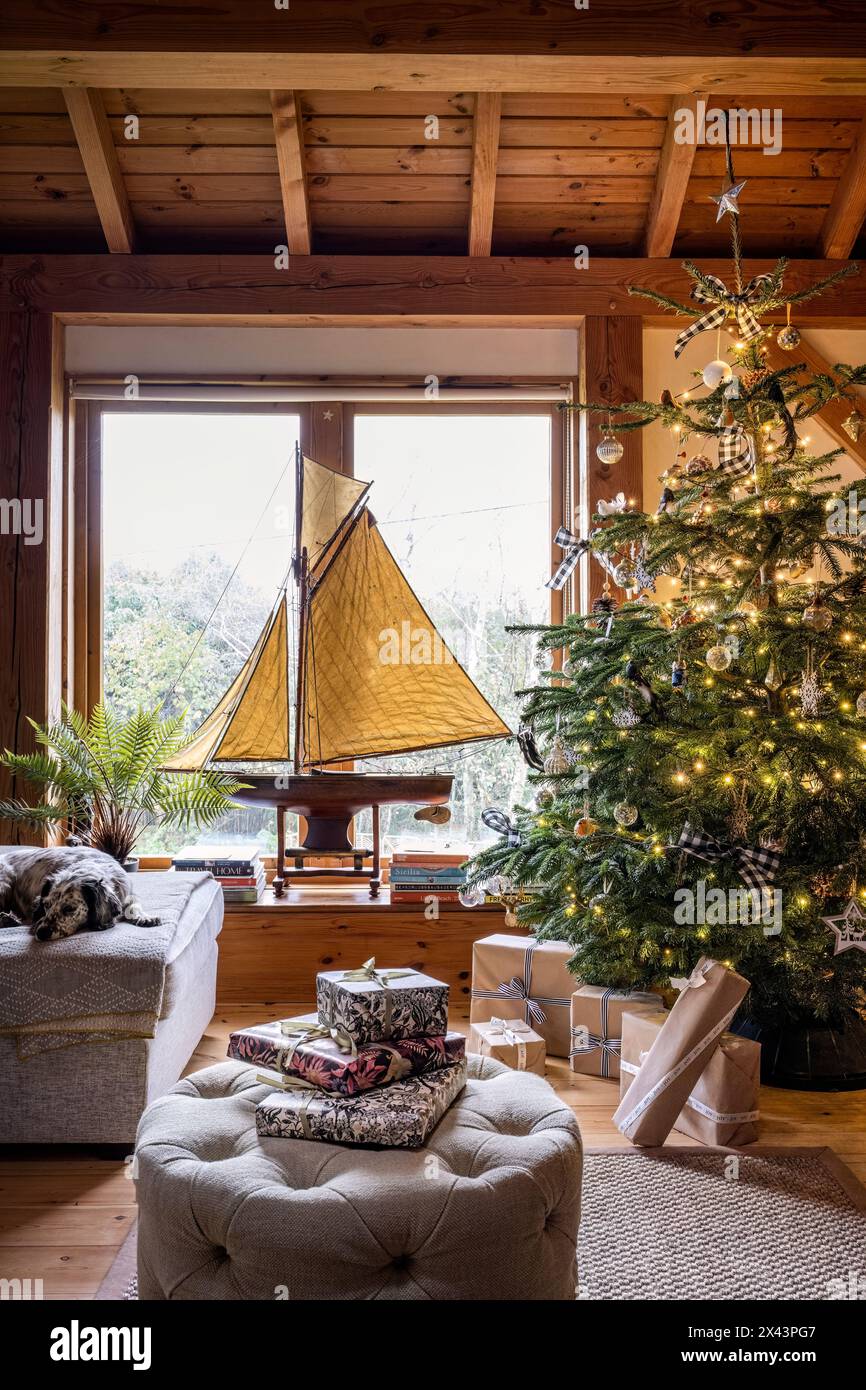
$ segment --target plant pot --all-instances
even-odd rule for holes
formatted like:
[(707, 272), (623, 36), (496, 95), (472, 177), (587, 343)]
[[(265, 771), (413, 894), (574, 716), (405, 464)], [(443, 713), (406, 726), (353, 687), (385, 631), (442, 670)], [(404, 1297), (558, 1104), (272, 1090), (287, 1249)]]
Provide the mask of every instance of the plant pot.
[(123, 862), (122, 867), (127, 873), (136, 873), (139, 869), (139, 858), (136, 856), (130, 856), (127, 860)]
[(792, 1089), (817, 1091), (866, 1089), (866, 1022), (852, 1010), (838, 1027), (813, 1022), (766, 1025), (749, 1018), (733, 1022), (731, 1031), (761, 1043), (761, 1080), (763, 1084)]

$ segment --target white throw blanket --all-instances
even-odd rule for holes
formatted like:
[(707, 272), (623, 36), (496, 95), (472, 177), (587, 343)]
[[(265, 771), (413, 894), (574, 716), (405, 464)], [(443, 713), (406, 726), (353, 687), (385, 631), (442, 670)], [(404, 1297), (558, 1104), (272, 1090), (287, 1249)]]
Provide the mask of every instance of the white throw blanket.
[(59, 941), (39, 942), (25, 926), (0, 929), (0, 1035), (15, 1036), (19, 1058), (84, 1043), (153, 1036), (161, 1014), (167, 964), (185, 944), (181, 920), (196, 890), (212, 879), (210, 874), (143, 873), (133, 877), (134, 894), (148, 914), (162, 918), (159, 926), (145, 928), (122, 922), (103, 932), (82, 932)]

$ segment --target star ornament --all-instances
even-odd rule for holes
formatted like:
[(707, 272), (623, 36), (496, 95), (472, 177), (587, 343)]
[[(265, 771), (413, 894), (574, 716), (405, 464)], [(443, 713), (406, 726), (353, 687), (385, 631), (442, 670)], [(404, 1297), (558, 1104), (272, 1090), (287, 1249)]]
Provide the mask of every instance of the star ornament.
[(744, 180), (727, 188), (719, 195), (710, 195), (713, 201), (717, 203), (718, 207), (716, 222), (720, 221), (725, 212), (739, 216), (738, 199), (748, 180)]
[(840, 915), (821, 918), (822, 920), (835, 935), (834, 955), (849, 949), (858, 949), (866, 952), (866, 912), (855, 899), (851, 899)]

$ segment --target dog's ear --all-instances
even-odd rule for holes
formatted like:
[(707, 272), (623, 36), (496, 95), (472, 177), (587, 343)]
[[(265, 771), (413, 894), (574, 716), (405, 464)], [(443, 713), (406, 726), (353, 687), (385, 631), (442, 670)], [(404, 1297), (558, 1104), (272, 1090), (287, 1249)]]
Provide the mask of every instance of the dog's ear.
[(40, 888), (39, 895), (35, 900), (31, 912), (31, 921), (34, 923), (41, 921), (45, 914), (46, 908), (46, 901), (54, 885), (54, 879), (50, 876), (45, 878)]
[(48, 896), (54, 886), (54, 878), (50, 876), (44, 880), (40, 890), (40, 896), (44, 899)]
[(122, 910), (122, 905), (117, 897), (98, 878), (81, 881), (81, 891), (88, 908), (88, 927), (102, 929), (110, 927), (119, 916)]

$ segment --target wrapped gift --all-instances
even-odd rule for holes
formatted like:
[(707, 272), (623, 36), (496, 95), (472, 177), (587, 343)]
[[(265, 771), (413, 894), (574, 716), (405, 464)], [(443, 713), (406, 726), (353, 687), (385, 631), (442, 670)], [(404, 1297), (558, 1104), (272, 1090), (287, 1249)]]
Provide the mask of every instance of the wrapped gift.
[(568, 1057), (570, 1049), (570, 1018), (571, 996), (578, 982), (566, 967), (575, 952), (568, 943), (552, 941), (538, 942), (532, 938), (503, 934), (495, 934), (474, 942), (470, 1018), (473, 1025), (502, 1015), (504, 1009), (513, 1007), (514, 1014), (522, 1014), (524, 1022), (544, 1038), (548, 1055)]
[(656, 1010), (660, 1005), (659, 995), (637, 992), (624, 992), (598, 986), (585, 985), (578, 988), (571, 996), (571, 1043), (569, 1056), (572, 1071), (588, 1075), (616, 1078), (620, 1075), (619, 1057), (622, 1034), (621, 1020), (624, 1011), (638, 1009), (643, 1006)]
[(546, 1056), (546, 1046), (543, 1038), (520, 1019), (506, 1019), (495, 1017), (488, 1022), (479, 1022), (472, 1025), (469, 1037), (469, 1051), (493, 1058), (516, 1070), (545, 1074)]
[(330, 1029), (320, 1024), (315, 1013), (298, 1018), (268, 1023), (240, 1030), (230, 1035), (228, 1051), (229, 1057), (314, 1082), (324, 1090), (348, 1096), (413, 1075), (422, 1074), (461, 1060), (465, 1054), (465, 1038), (457, 1033), (409, 1038), (358, 1045), (337, 1029)]
[(377, 969), (372, 958), (356, 970), (322, 972), (317, 975), (317, 1008), (319, 1021), (327, 1027), (341, 1029), (358, 1044), (383, 1040), (394, 1040), (412, 1037), (443, 1036), (447, 1032), (448, 985), (410, 969)]
[(702, 956), (689, 978), (671, 981), (681, 991), (663, 1026), (659, 1030), (645, 1060), (613, 1116), (614, 1124), (635, 1144), (651, 1147), (663, 1144), (748, 990), (749, 982), (717, 962)]
[[(740, 1146), (754, 1142), (758, 1139), (760, 1059), (760, 1043), (724, 1031), (716, 1048), (672, 1127), (676, 1130), (709, 1145)], [(660, 1010), (623, 1013), (620, 1064), (620, 1095), (625, 1095), (667, 1019), (667, 1014)]]
[(256, 1129), (260, 1136), (314, 1140), (353, 1145), (374, 1145), (392, 1148), (417, 1148), (422, 1146), (447, 1109), (465, 1086), (466, 1066), (465, 1061), (350, 1097), (335, 1096), (294, 1078), (283, 1078), (284, 1089), (268, 1095), (256, 1107)]

